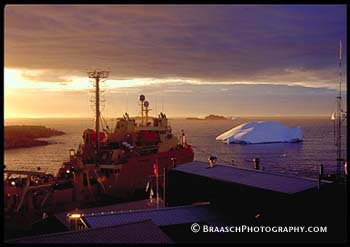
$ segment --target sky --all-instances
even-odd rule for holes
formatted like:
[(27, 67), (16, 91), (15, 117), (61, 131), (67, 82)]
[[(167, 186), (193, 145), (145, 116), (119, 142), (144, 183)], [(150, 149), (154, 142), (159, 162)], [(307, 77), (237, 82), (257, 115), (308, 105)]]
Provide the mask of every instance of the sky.
[(93, 85), (87, 76), (87, 71), (98, 70), (110, 70), (109, 79), (102, 84), (104, 104), (102, 114), (107, 117), (120, 117), (126, 110), (132, 115), (139, 115), (138, 96), (143, 93), (150, 102), (151, 115), (163, 111), (172, 117), (199, 117), (211, 114), (230, 116), (277, 115), (330, 115), (334, 110), (339, 78), (339, 39), (343, 41), (342, 58), (343, 88), (345, 87), (346, 35), (346, 5), (108, 5), (7, 5), (5, 9), (4, 38), (5, 43), (4, 62), (4, 108), (5, 118), (30, 117), (93, 117), (91, 102)]

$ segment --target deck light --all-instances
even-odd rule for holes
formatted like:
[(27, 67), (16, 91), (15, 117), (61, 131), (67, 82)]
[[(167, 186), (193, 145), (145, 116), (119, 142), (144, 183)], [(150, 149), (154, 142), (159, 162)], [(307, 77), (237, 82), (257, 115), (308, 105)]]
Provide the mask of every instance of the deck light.
[(70, 214), (69, 217), (71, 219), (76, 219), (81, 218), (81, 214), (79, 213), (72, 213), (74, 214)]
[(82, 228), (80, 228), (81, 220), (81, 215), (82, 217), (81, 213), (79, 213), (76, 209), (75, 211), (69, 214), (68, 214), (71, 230), (78, 230)]

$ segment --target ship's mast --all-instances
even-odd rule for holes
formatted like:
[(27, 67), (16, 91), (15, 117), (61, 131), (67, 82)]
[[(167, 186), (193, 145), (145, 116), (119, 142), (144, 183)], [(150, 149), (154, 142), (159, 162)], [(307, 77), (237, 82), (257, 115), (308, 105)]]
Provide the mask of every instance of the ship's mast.
[(145, 109), (144, 108), (146, 121), (146, 127), (148, 124), (148, 114), (151, 109), (147, 108), (149, 107), (149, 102), (147, 101), (145, 101), (143, 105), (144, 105)]
[(337, 168), (336, 172), (338, 178), (341, 174), (342, 156), (341, 144), (342, 134), (341, 129), (343, 113), (341, 104), (342, 102), (342, 96), (341, 92), (342, 88), (342, 80), (342, 43), (340, 39), (339, 50), (339, 93), (337, 97), (337, 112), (336, 116), (337, 126), (336, 130), (337, 136), (336, 134), (337, 158)]
[(100, 142), (99, 138), (100, 126), (100, 84), (101, 80), (106, 79), (109, 75), (109, 71), (95, 71), (88, 72), (89, 79), (90, 78), (95, 80), (95, 121), (96, 141), (96, 162), (98, 159), (98, 155), (100, 152)]
[(145, 97), (144, 95), (140, 95), (141, 109), (141, 126), (144, 126), (144, 107), (143, 109), (144, 105)]

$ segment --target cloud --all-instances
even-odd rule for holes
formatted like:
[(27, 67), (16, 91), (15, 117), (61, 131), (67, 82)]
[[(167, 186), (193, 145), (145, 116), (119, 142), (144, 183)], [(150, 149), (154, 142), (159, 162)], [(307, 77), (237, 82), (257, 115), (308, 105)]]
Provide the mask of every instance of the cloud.
[(332, 87), (337, 79), (337, 58), (338, 40), (342, 37), (345, 45), (346, 23), (346, 7), (339, 5), (248, 5), (204, 5), (200, 6), (184, 5), (164, 5), (138, 6), (121, 5), (99, 6), (86, 5), (82, 6), (72, 5), (54, 6), (7, 5), (5, 12), (5, 67), (44, 70), (46, 74), (40, 74), (35, 78), (31, 74), (30, 79), (36, 80), (63, 81), (66, 75), (77, 76), (86, 76), (86, 71), (97, 67), (112, 70), (111, 78), (188, 78), (193, 80), (218, 82), (261, 81), (276, 83), (304, 84), (317, 86), (326, 85)]
[(24, 80), (34, 81), (41, 82), (52, 82), (59, 83), (63, 85), (65, 85), (68, 83), (73, 81), (68, 73), (68, 76), (66, 72), (67, 71), (51, 70), (21, 70), (20, 75), (20, 77)]
[[(107, 117), (118, 117), (127, 111), (133, 116), (138, 115), (140, 111), (139, 106), (139, 95), (144, 94), (150, 103), (151, 115), (162, 110), (171, 117), (190, 116), (204, 116), (212, 113), (230, 116), (271, 115), (329, 115), (334, 109), (335, 104), (336, 90), (325, 88), (314, 88), (310, 87), (266, 84), (237, 84), (233, 85), (225, 84), (191, 84), (187, 83), (179, 85), (168, 83), (161, 86), (157, 84), (147, 86), (143, 91), (140, 87), (127, 87), (105, 91), (102, 97), (106, 99), (103, 115)], [(89, 99), (93, 94), (88, 91), (48, 91), (44, 93), (38, 90), (28, 89), (22, 89), (14, 93), (6, 92), (5, 116), (27, 116), (30, 112), (31, 116), (58, 116), (93, 117)], [(17, 97), (20, 92), (22, 97)], [(44, 104), (41, 102), (49, 102)]]

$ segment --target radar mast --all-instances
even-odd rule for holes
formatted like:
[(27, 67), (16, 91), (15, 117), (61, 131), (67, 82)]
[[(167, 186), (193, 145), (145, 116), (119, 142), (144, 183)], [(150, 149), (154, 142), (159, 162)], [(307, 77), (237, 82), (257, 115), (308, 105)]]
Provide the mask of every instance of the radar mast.
[(336, 136), (337, 156), (337, 167), (336, 174), (338, 178), (341, 176), (341, 168), (343, 159), (342, 158), (342, 145), (341, 141), (342, 137), (342, 126), (343, 116), (345, 116), (344, 112), (342, 108), (342, 56), (342, 42), (340, 39), (339, 48), (339, 90), (337, 98), (337, 104), (336, 119), (334, 119), (336, 122)]
[(95, 102), (94, 100), (95, 108), (95, 121), (96, 141), (96, 160), (97, 162), (100, 151), (100, 134), (99, 136), (100, 128), (100, 114), (101, 116), (100, 107), (100, 83), (101, 81), (106, 79), (109, 75), (109, 71), (99, 71), (95, 70), (93, 71), (87, 72), (90, 79), (94, 79), (95, 95)]

